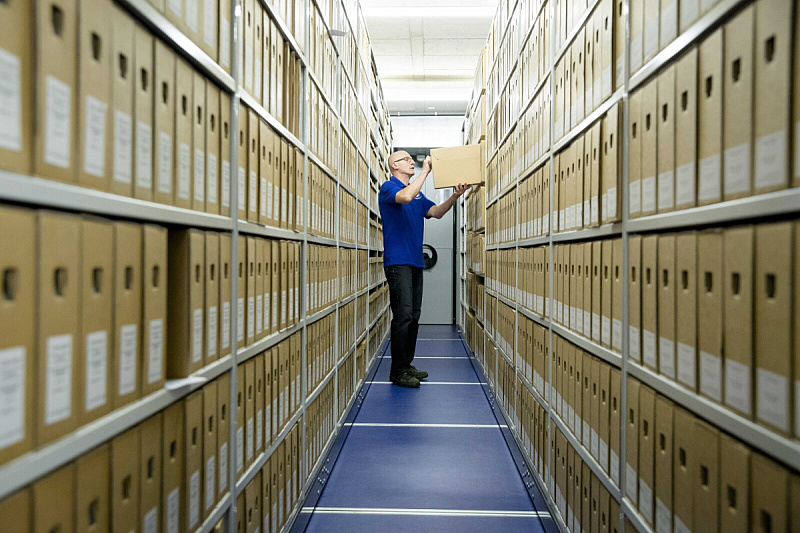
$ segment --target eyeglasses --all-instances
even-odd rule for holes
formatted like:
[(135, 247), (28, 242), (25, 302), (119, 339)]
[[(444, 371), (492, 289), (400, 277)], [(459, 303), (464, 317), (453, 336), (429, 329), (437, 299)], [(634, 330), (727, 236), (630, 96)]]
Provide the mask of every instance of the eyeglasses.
[(395, 160), (395, 162), (405, 161), (414, 162), (414, 159), (410, 156), (406, 156), (406, 157)]

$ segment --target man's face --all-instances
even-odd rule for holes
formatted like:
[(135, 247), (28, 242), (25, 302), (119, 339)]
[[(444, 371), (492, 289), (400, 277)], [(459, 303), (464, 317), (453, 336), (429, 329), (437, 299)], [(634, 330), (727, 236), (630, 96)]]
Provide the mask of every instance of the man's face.
[(406, 152), (399, 152), (395, 154), (394, 163), (395, 167), (400, 171), (409, 173), (413, 175), (415, 170), (415, 162), (413, 158)]

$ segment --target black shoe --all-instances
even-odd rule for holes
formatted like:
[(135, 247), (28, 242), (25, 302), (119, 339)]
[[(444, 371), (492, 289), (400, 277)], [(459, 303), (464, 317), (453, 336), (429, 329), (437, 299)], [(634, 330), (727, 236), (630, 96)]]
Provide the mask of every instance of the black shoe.
[(411, 367), (409, 371), (414, 377), (421, 381), (422, 380), (426, 379), (429, 375), (426, 371), (420, 370), (412, 366)]
[(390, 377), (391, 382), (399, 386), (409, 388), (420, 388), (420, 381), (415, 377), (411, 371), (402, 371), (398, 375)]

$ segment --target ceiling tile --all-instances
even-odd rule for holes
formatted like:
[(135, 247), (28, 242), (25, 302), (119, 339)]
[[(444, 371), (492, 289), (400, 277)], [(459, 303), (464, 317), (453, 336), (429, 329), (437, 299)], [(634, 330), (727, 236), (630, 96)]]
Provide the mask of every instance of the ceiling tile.
[(424, 58), (424, 67), (427, 73), (439, 70), (443, 71), (460, 70), (466, 70), (470, 72), (474, 72), (477, 65), (477, 56), (426, 56)]
[(437, 19), (423, 20), (423, 34), (426, 39), (443, 39), (452, 38), (481, 39), (485, 41), (488, 36), (491, 23), (491, 18), (461, 18), (456, 15), (452, 18), (448, 19)]
[(437, 39), (424, 39), (424, 54), (427, 56), (464, 56), (466, 55), (473, 56), (477, 59), (486, 42), (486, 39), (459, 39), (455, 38), (447, 39), (435, 38)]
[(377, 59), (383, 56), (393, 57), (400, 56), (411, 56), (411, 43), (409, 39), (373, 39), (371, 43), (373, 52)]

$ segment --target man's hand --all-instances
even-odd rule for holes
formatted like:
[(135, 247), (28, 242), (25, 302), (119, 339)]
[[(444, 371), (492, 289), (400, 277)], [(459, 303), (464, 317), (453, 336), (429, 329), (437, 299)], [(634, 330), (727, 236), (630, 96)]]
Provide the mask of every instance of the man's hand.
[(423, 172), (427, 172), (429, 173), (432, 169), (432, 164), (431, 157), (427, 156), (424, 161), (423, 164)]
[(454, 189), (454, 195), (455, 197), (459, 197), (466, 193), (466, 192), (472, 188), (472, 186), (470, 185), (462, 184), (458, 184)]

